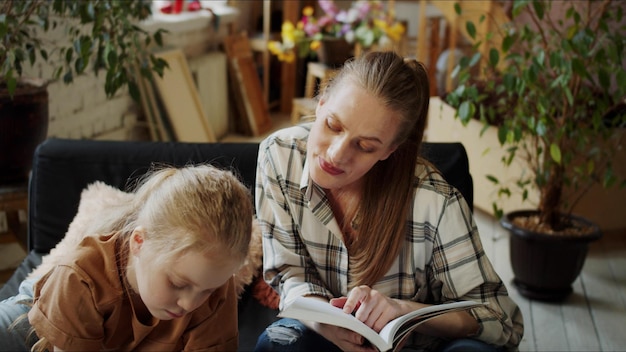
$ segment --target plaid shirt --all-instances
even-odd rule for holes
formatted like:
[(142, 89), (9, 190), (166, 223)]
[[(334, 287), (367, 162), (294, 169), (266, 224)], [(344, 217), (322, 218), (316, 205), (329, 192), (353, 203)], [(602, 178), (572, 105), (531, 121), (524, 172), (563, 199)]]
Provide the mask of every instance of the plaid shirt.
[[(519, 344), (523, 333), (523, 321), (518, 307), (510, 298), (504, 285), (486, 256), (470, 209), (459, 191), (450, 185), (437, 173), (423, 165), (417, 165), (416, 173), (415, 193), (412, 211), (407, 215), (408, 229), (403, 248), (387, 273), (372, 287), (389, 297), (432, 304), (463, 300), (472, 300), (488, 303), (483, 307), (475, 308), (470, 311), (482, 327), (477, 338), (486, 342), (513, 348)], [(342, 240), (343, 237), (324, 191), (309, 178), (306, 150), (310, 123), (277, 131), (260, 144), (256, 182), (256, 210), (263, 234), (264, 260), (264, 272), (267, 282), (280, 292), (282, 306), (297, 296), (317, 295), (329, 298), (348, 295), (349, 278), (348, 252)]]

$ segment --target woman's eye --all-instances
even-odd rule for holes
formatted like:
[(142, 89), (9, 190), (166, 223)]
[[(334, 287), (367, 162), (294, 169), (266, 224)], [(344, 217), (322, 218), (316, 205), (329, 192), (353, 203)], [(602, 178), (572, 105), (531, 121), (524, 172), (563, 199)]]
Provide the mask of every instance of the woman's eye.
[(340, 130), (340, 128), (339, 126), (335, 124), (329, 119), (328, 118), (326, 124), (329, 129), (336, 132)]
[(359, 145), (360, 150), (366, 153), (370, 153), (374, 152), (374, 149), (368, 146), (364, 145)]

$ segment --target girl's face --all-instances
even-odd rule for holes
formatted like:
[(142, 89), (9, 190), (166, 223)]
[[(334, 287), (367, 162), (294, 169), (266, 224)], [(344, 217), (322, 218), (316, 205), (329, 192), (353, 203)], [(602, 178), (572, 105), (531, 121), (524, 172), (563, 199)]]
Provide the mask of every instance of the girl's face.
[(314, 182), (323, 188), (331, 190), (345, 189), (355, 185), (378, 161), (386, 159), (398, 147), (393, 142), (397, 132), (399, 121), (394, 112), (383, 105), (380, 100), (352, 82), (344, 81), (343, 86), (338, 86), (330, 96), (322, 97), (316, 109), (316, 119), (311, 130), (308, 141), (307, 160), (310, 166), (310, 175)]
[(131, 236), (130, 252), (132, 263), (129, 272), (129, 281), (134, 290), (140, 295), (141, 299), (151, 314), (156, 318), (162, 320), (168, 320), (181, 317), (197, 308), (207, 300), (213, 291), (221, 286), (232, 276), (239, 266), (239, 262), (216, 251), (209, 254), (191, 251), (167, 261), (154, 260), (160, 255), (151, 249), (149, 242), (144, 242), (145, 229), (137, 228)]

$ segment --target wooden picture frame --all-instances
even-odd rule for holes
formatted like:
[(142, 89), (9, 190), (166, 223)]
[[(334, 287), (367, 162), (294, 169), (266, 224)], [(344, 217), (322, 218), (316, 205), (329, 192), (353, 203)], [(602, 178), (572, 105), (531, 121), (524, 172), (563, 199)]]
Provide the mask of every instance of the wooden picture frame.
[(215, 135), (210, 126), (184, 53), (179, 49), (155, 53), (154, 55), (168, 62), (169, 68), (165, 69), (163, 77), (155, 75), (154, 82), (160, 95), (160, 99), (167, 114), (170, 125), (177, 142), (217, 142)]
[(240, 33), (227, 36), (224, 41), (226, 52), (228, 56), (228, 63), (233, 97), (236, 104), (237, 111), (240, 116), (239, 122), (245, 124), (244, 130), (249, 131), (254, 136), (258, 136), (268, 132), (271, 128), (271, 121), (268, 108), (263, 96), (263, 92), (255, 63), (252, 54), (252, 50), (246, 33)]

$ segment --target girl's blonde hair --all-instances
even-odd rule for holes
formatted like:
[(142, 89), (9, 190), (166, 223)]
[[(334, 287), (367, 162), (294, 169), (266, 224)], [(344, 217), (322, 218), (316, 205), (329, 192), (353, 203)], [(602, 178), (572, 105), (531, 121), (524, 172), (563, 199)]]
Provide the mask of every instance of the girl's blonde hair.
[[(190, 250), (206, 253), (216, 249), (225, 258), (239, 260), (243, 263), (248, 251), (252, 228), (253, 206), (250, 192), (231, 171), (222, 170), (209, 165), (204, 164), (179, 168), (162, 166), (154, 167), (137, 182), (132, 200), (109, 213), (96, 216), (87, 233), (92, 234), (106, 234), (119, 231), (123, 233), (126, 242), (137, 225), (145, 228), (145, 241), (151, 241), (151, 247), (155, 249), (155, 260), (166, 261), (179, 256)], [(32, 346), (31, 351), (43, 351), (52, 348), (46, 338), (42, 338)]]
[(226, 256), (243, 261), (247, 254), (251, 233), (253, 210), (250, 192), (231, 171), (223, 170), (206, 164), (178, 168), (170, 167), (154, 167), (137, 181), (132, 202), (105, 217), (100, 217), (98, 222), (93, 223), (89, 233), (101, 234), (120, 231), (128, 235), (138, 226), (142, 226), (146, 231), (146, 238), (159, 253), (157, 260), (165, 260), (179, 255), (191, 249), (205, 253), (216, 248)]
[(429, 85), (427, 72), (423, 64), (413, 59), (405, 59), (392, 52), (371, 52), (347, 62), (336, 76), (325, 87), (323, 94), (330, 94), (346, 80), (356, 84), (378, 98), (399, 120), (398, 132), (394, 142), (398, 147), (389, 158), (378, 162), (364, 177), (365, 181), (361, 203), (357, 216), (358, 222), (357, 237), (348, 247), (350, 258), (350, 286), (373, 285), (388, 271), (400, 250), (407, 228), (407, 214), (410, 210), (413, 199), (416, 163), (428, 163), (419, 157), (419, 153), (426, 125), (429, 100)]

